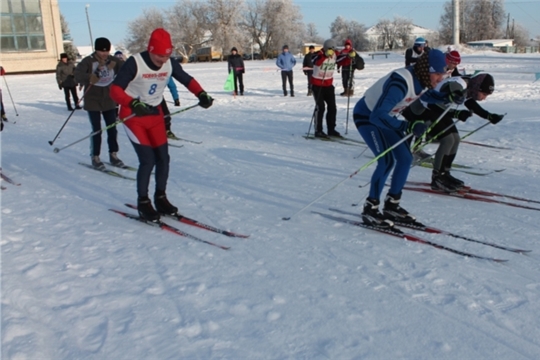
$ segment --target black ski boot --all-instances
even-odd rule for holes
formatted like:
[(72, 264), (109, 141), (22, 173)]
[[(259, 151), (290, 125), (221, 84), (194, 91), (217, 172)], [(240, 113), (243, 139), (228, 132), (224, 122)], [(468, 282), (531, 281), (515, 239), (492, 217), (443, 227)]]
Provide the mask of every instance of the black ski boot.
[(389, 220), (384, 218), (383, 214), (379, 213), (379, 207), (380, 201), (377, 199), (367, 198), (361, 215), (364, 224), (375, 227), (383, 229), (389, 229), (394, 226), (393, 222)]
[(142, 196), (144, 197), (138, 197), (137, 203), (137, 207), (139, 215), (143, 220), (151, 222), (155, 222), (159, 221), (160, 217), (159, 213), (154, 209), (150, 200), (147, 196)]
[(154, 202), (157, 212), (161, 214), (172, 215), (176, 214), (178, 212), (178, 208), (172, 205), (168, 200), (164, 191), (162, 191), (156, 190), (154, 197)]
[(463, 181), (452, 176), (450, 172), (451, 171), (446, 171), (446, 177), (450, 182), (454, 184), (454, 185), (458, 190), (464, 187), (465, 185)]
[(412, 223), (416, 221), (416, 218), (410, 214), (404, 209), (400, 205), (401, 194), (395, 195), (387, 194), (385, 201), (383, 212), (383, 215), (385, 218), (394, 222), (408, 223)]
[(442, 172), (433, 169), (432, 176), (431, 189), (440, 191), (448, 193), (452, 193), (458, 190), (455, 185), (448, 177), (446, 172), (442, 171)]

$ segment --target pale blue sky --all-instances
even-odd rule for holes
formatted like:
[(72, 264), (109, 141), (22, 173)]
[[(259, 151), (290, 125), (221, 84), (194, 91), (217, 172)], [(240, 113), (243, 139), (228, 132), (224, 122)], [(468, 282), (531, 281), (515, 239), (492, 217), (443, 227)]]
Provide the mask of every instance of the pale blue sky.
[[(370, 1), (358, 0), (353, 1), (347, 0), (295, 0), (295, 4), (300, 6), (304, 23), (317, 23), (319, 34), (324, 37), (329, 37), (329, 27), (338, 15), (350, 20), (355, 20), (369, 27), (382, 18), (392, 19), (396, 15), (412, 19), (416, 25), (436, 30), (439, 25), (439, 20), (445, 0), (416, 1), (400, 0), (386, 0)], [(91, 5), (88, 9), (93, 37), (108, 37), (114, 45), (125, 40), (128, 23), (141, 15), (143, 9), (153, 7), (167, 9), (172, 7), (176, 1), (148, 1), (116, 0), (112, 1), (94, 0), (59, 0), (60, 10), (67, 20), (76, 45), (81, 46), (91, 45), (85, 9), (86, 4)], [(505, 9), (515, 21), (529, 30), (531, 39), (540, 35), (540, 20), (536, 14), (540, 14), (540, 0), (517, 1), (505, 0)]]

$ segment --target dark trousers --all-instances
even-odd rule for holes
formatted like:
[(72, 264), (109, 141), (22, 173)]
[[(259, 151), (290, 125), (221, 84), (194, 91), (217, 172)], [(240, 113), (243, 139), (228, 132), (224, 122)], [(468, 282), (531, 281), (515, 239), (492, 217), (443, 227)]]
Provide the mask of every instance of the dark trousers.
[(76, 107), (77, 103), (78, 105), (79, 100), (76, 87), (63, 87), (64, 92), (65, 96), (65, 99), (68, 109), (71, 109), (72, 107), (70, 101), (70, 92), (73, 97), (73, 99)]
[[(113, 124), (116, 120), (116, 109), (112, 109), (105, 111), (88, 111), (88, 114), (92, 128), (92, 132), (100, 131), (101, 127), (101, 116), (102, 114), (104, 119), (107, 126)], [(109, 150), (109, 153), (118, 152), (119, 148), (117, 141), (117, 131), (116, 127), (112, 127), (107, 130), (107, 138)], [(91, 137), (91, 156), (99, 156), (101, 147), (101, 132)]]
[(290, 90), (292, 96), (294, 94), (293, 77), (293, 71), (291, 70), (289, 71), (281, 71), (282, 82), (282, 86), (284, 94), (285, 95), (287, 94), (287, 90), (286, 86), (287, 80), (288, 79)]
[(238, 86), (240, 89), (240, 94), (243, 94), (244, 90), (243, 78), (243, 74), (241, 72), (239, 73), (233, 72), (234, 84), (234, 88), (235, 94), (238, 94)]
[(139, 160), (139, 166), (137, 174), (137, 192), (139, 197), (143, 197), (148, 196), (148, 191), (151, 175), (155, 165), (155, 181), (156, 191), (165, 191), (169, 174), (169, 167), (170, 157), (168, 151), (168, 144), (166, 143), (158, 147), (154, 148), (148, 145), (144, 145), (138, 144), (132, 141), (132, 143)]
[(331, 131), (335, 130), (336, 122), (336, 118), (337, 110), (335, 98), (335, 88), (333, 85), (324, 87), (313, 85), (312, 88), (313, 92), (313, 96), (315, 100), (316, 104), (315, 113), (315, 131), (323, 131), (322, 123), (325, 110), (326, 106), (327, 108), (326, 120), (327, 126), (327, 130)]
[(342, 68), (342, 80), (343, 88), (346, 89), (351, 88), (353, 87), (354, 69), (349, 66), (347, 66)]
[(312, 90), (312, 80), (313, 72), (314, 71), (310, 70), (305, 71), (305, 72), (307, 76), (307, 80), (308, 84), (307, 85), (308, 91)]

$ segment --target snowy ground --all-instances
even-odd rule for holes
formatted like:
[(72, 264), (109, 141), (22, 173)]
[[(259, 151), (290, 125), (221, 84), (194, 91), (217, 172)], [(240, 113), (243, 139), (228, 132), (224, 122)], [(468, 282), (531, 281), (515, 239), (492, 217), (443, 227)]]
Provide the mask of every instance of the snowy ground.
[[(189, 233), (232, 248), (228, 252), (126, 219), (107, 210), (113, 208), (130, 211), (122, 205), (136, 200), (135, 183), (83, 168), (76, 163), (89, 160), (88, 140), (55, 154), (49, 144), (69, 114), (53, 74), (6, 76), (20, 116), (16, 117), (3, 82), (5, 103), (10, 121), (2, 133), (2, 166), (4, 173), (23, 184), (18, 187), (2, 182), (8, 189), (1, 192), (2, 316), (2, 359), (536, 359), (540, 358), (540, 212), (405, 191), (402, 205), (428, 224), (484, 241), (532, 250), (529, 255), (520, 255), (441, 235), (418, 234), (434, 242), (477, 254), (508, 259), (504, 264), (472, 259), (322, 218), (310, 211), (328, 212), (329, 206), (359, 212), (352, 204), (364, 200), (368, 191), (357, 187), (369, 181), (373, 166), (358, 174), (286, 223), (281, 217), (290, 216), (369, 161), (363, 147), (304, 139), (315, 103), (306, 94), (305, 77), (300, 70), (295, 71), (296, 98), (282, 97), (280, 79), (272, 61), (246, 62), (246, 96), (235, 98), (222, 90), (227, 73), (226, 63), (190, 64), (184, 66), (216, 100), (212, 109), (196, 108), (174, 117), (173, 130), (181, 137), (204, 142), (198, 145), (183, 142), (184, 148), (172, 148), (168, 196), (184, 214), (212, 225), (251, 235), (249, 239), (230, 238), (166, 220)], [(506, 55), (479, 52), (462, 56), (466, 71), (483, 70), (494, 73), (497, 91), (483, 104), (490, 111), (509, 114), (499, 125), (486, 127), (468, 140), (513, 148), (500, 150), (462, 144), (456, 162), (485, 169), (507, 169), (484, 177), (454, 173), (474, 187), (540, 200), (540, 114), (540, 81), (533, 82), (540, 69), (540, 54)], [(357, 73), (353, 106), (365, 89), (390, 70), (402, 66), (403, 56), (372, 59), (366, 55), (366, 69)], [(60, 148), (88, 134), (90, 127), (85, 112), (78, 110), (54, 145)], [(119, 133), (120, 159), (136, 167), (136, 156), (122, 128)], [(338, 130), (345, 134), (347, 99), (338, 96)], [(428, 182), (431, 170), (415, 167), (409, 179)], [(476, 116), (460, 126), (463, 135), (485, 123)], [(196, 103), (196, 99), (182, 88), (182, 107)], [(349, 118), (348, 137), (361, 139)], [(340, 75), (335, 80), (336, 92), (342, 92)]]

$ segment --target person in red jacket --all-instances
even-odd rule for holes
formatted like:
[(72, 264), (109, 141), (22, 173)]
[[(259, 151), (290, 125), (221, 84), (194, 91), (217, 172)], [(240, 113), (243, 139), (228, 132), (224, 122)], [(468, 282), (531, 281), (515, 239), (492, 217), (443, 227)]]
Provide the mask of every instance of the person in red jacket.
[[(163, 110), (160, 104), (163, 99), (163, 93), (171, 76), (183, 85), (192, 93), (198, 97), (200, 107), (209, 108), (213, 102), (213, 98), (208, 95), (197, 81), (184, 71), (179, 62), (170, 60), (173, 49), (170, 33), (159, 27), (152, 32), (148, 45), (148, 50), (131, 56), (121, 68), (111, 87), (110, 97), (120, 105), (119, 117), (123, 119), (135, 115), (124, 123), (128, 137), (132, 143), (139, 160), (139, 166), (137, 175), (138, 209), (139, 215), (144, 221), (157, 222), (160, 218), (160, 214), (176, 214), (179, 210), (169, 202), (165, 194), (169, 171), (169, 155)], [(148, 196), (148, 190), (151, 174), (155, 165), (155, 179), (154, 208)]]
[(336, 64), (337, 62), (338, 72), (339, 72), (341, 67), (342, 81), (344, 92), (339, 95), (344, 96), (352, 96), (354, 93), (354, 72), (355, 68), (353, 63), (357, 52), (353, 49), (351, 40), (347, 39), (344, 44), (344, 49), (340, 51), (340, 55), (337, 59)]
[[(336, 117), (337, 111), (335, 97), (335, 89), (333, 83), (333, 74), (336, 67), (336, 60), (339, 53), (335, 48), (335, 43), (333, 39), (329, 39), (324, 42), (323, 48), (317, 52), (313, 58), (313, 65), (312, 86), (313, 96), (316, 103), (315, 116), (315, 137), (324, 138), (330, 136), (341, 137), (340, 133), (335, 130), (336, 124)], [(325, 106), (327, 106), (326, 122), (328, 134), (324, 133), (322, 123), (325, 110)]]

